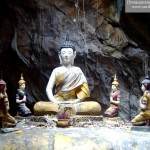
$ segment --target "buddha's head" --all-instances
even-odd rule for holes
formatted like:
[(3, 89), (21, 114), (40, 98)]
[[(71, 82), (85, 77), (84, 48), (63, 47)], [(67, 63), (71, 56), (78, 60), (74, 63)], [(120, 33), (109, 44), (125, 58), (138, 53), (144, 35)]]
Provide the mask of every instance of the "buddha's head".
[(23, 74), (21, 74), (21, 77), (18, 83), (19, 83), (19, 89), (23, 91), (24, 91), (25, 87), (25, 81), (23, 77)]
[(0, 79), (0, 93), (6, 91), (6, 82), (4, 80)]
[(117, 80), (116, 76), (115, 74), (114, 81), (112, 83), (112, 91), (117, 91), (118, 89), (119, 84)]
[(74, 60), (76, 56), (76, 52), (75, 48), (71, 42), (70, 40), (69, 42), (69, 37), (67, 33), (67, 35), (66, 40), (62, 47), (60, 49), (59, 54), (60, 64), (63, 65), (73, 65), (74, 64)]
[(146, 90), (150, 90), (150, 77), (148, 76), (146, 76), (144, 80), (143, 79), (141, 88), (144, 93)]

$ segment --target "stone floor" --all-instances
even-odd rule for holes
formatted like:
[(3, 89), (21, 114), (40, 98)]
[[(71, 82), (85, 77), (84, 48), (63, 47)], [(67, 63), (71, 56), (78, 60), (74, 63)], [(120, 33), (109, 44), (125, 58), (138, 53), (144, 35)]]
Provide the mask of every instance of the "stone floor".
[(121, 120), (112, 120), (104, 119), (101, 123), (102, 125), (92, 123), (87, 125), (83, 127), (75, 127), (71, 126), (67, 128), (59, 128), (54, 126), (48, 126), (48, 124), (36, 123), (29, 122), (28, 119), (22, 119), (17, 125), (16, 129), (18, 129), (17, 131), (6, 133), (0, 133), (0, 150), (30, 150), (28, 149), (37, 150), (150, 150), (150, 132), (149, 127), (132, 127), (129, 122), (121, 122)]

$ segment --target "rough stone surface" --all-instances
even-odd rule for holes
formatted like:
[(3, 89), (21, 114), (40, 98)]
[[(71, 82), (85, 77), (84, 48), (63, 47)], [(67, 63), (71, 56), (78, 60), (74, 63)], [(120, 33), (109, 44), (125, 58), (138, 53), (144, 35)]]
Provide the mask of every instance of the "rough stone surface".
[[(77, 150), (75, 149), (84, 150), (82, 149), (91, 150), (95, 149), (98, 150), (106, 149), (109, 150), (121, 150), (119, 149), (128, 150), (135, 150), (133, 149), (143, 150), (143, 148), (147, 150), (150, 149), (150, 144), (149, 146), (150, 138), (150, 131), (148, 126), (139, 127), (131, 126), (131, 123), (128, 121), (124, 121), (117, 117), (112, 119), (104, 118), (100, 116), (89, 116), (85, 117), (81, 116), (76, 116), (74, 121), (77, 123), (84, 123), (85, 125), (78, 127), (69, 126), (68, 128), (56, 128), (56, 124), (52, 123), (51, 116), (44, 116), (44, 122), (34, 122), (33, 118), (40, 118), (35, 116), (27, 118), (17, 118), (18, 122), (16, 128), (5, 128), (5, 130), (10, 131), (6, 133), (0, 132), (0, 150), (14, 149), (12, 150), (22, 149), (26, 150), (29, 149), (52, 150)], [(93, 124), (90, 123), (93, 122)]]
[(40, 127), (36, 128), (33, 126), (23, 126), (22, 124), (22, 128), (20, 131), (12, 132), (13, 133), (0, 134), (0, 147), (2, 150), (5, 149), (11, 149), (15, 150), (20, 149), (26, 149), (24, 150), (31, 149), (52, 150), (77, 150), (75, 149), (82, 150), (84, 149), (89, 150), (94, 150), (92, 149), (101, 150), (103, 149), (112, 150), (110, 149), (117, 150), (121, 149), (126, 150), (135, 150), (133, 149), (143, 150), (143, 148), (147, 150), (150, 149), (150, 145), (149, 144), (150, 140), (149, 135), (150, 137), (150, 132), (143, 132), (131, 131), (130, 129), (112, 128), (104, 127), (98, 128), (98, 127), (76, 128), (44, 128)]

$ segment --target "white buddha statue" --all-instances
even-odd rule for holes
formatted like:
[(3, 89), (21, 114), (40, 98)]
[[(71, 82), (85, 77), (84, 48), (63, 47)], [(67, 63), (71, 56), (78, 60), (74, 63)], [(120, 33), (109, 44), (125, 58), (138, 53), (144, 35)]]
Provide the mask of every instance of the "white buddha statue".
[[(76, 56), (76, 52), (74, 46), (72, 46), (71, 42), (70, 42), (67, 37), (65, 44), (60, 49), (59, 55), (60, 61), (61, 66), (54, 69), (51, 75), (48, 83), (46, 88), (46, 92), (48, 97), (51, 102), (56, 103), (76, 103), (81, 101), (85, 98), (89, 97), (90, 95), (88, 86), (87, 81), (81, 69), (80, 68), (73, 65), (74, 64), (74, 60)], [(55, 91), (53, 95), (53, 91), (52, 93), (54, 87), (55, 85)]]
[(54, 69), (50, 76), (46, 89), (46, 93), (50, 102), (41, 102), (41, 101), (35, 104), (34, 109), (35, 115), (40, 115), (49, 114), (55, 112), (57, 113), (61, 108), (65, 109), (66, 108), (71, 108), (73, 112), (77, 115), (99, 115), (101, 112), (101, 108), (98, 102), (90, 101), (87, 102), (83, 101), (85, 98), (90, 97), (90, 94), (88, 86), (87, 81), (81, 69), (80, 68), (73, 65), (76, 54), (75, 48), (69, 40), (69, 39), (68, 35), (64, 44), (60, 49), (59, 54), (60, 62), (61, 66)]

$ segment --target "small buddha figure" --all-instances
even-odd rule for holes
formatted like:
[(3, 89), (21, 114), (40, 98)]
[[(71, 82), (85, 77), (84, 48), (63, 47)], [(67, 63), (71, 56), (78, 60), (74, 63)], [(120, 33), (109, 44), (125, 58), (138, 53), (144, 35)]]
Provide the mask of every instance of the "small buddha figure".
[[(54, 69), (49, 79), (46, 89), (46, 91), (48, 98), (52, 104), (61, 106), (62, 108), (64, 105), (64, 109), (74, 109), (73, 113), (75, 109), (76, 114), (99, 115), (101, 111), (101, 109), (100, 105), (96, 102), (89, 101), (87, 102), (82, 102), (88, 97), (90, 97), (90, 94), (87, 81), (82, 71), (79, 67), (74, 66), (74, 60), (76, 56), (76, 52), (75, 48), (69, 39), (68, 35), (67, 34), (66, 40), (64, 44), (60, 49), (59, 53), (59, 57), (61, 66)], [(44, 110), (43, 102), (38, 102), (35, 106), (34, 109), (36, 113), (38, 109), (40, 109)], [(47, 105), (48, 107), (48, 102)]]
[(26, 117), (31, 115), (31, 112), (29, 108), (28, 109), (26, 105), (27, 101), (25, 90), (25, 81), (22, 74), (21, 73), (21, 77), (18, 83), (19, 83), (19, 89), (17, 89), (16, 96), (16, 103), (18, 104), (19, 114), (21, 116)]
[(4, 82), (1, 78), (0, 81), (0, 128), (4, 128), (8, 123), (10, 126), (15, 126), (17, 121), (16, 121), (14, 117), (11, 116), (8, 111), (9, 109), (9, 104), (8, 97), (6, 91), (6, 85), (5, 80)]
[(114, 117), (118, 115), (118, 109), (119, 111), (118, 105), (120, 102), (120, 91), (118, 89), (119, 84), (117, 80), (116, 76), (115, 74), (114, 81), (112, 83), (112, 87), (110, 95), (110, 104), (109, 108), (105, 111), (104, 116), (109, 117)]
[[(148, 76), (142, 81), (142, 85), (141, 88), (143, 92), (143, 96), (140, 98), (140, 102), (139, 100), (141, 110), (139, 114), (132, 119), (131, 122), (133, 125), (142, 125), (148, 122), (149, 122), (150, 116), (150, 79)], [(149, 123), (148, 124), (149, 126)]]

